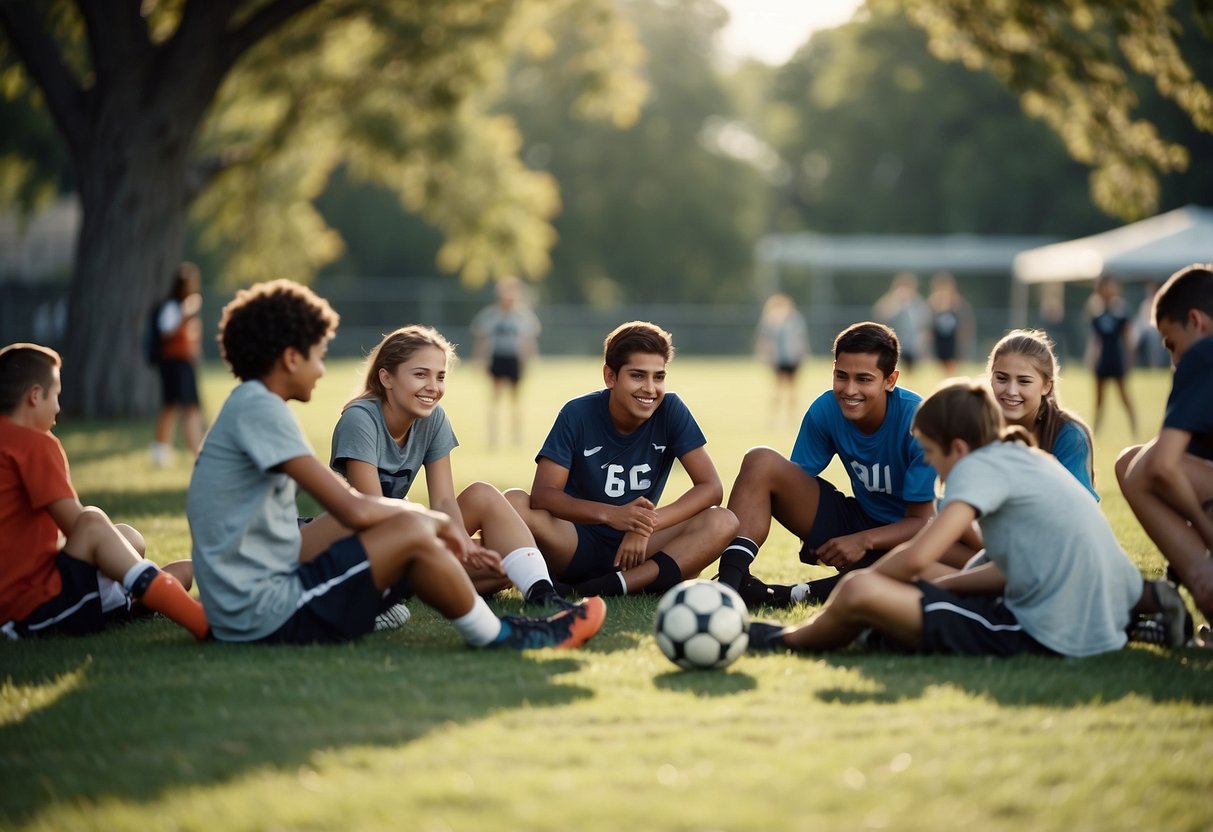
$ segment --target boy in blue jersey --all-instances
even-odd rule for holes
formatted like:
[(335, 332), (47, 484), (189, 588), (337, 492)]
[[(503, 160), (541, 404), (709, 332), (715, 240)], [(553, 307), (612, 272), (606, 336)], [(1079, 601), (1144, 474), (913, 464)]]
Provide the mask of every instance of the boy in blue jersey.
[(1210, 384), (1213, 366), (1213, 264), (1194, 264), (1173, 274), (1155, 296), (1152, 316), (1176, 368), (1160, 434), (1148, 443), (1123, 450), (1116, 463), (1116, 472), (1123, 494), (1145, 530), (1167, 560), (1172, 574), (1189, 589), (1198, 608), (1213, 621), (1213, 515), (1213, 388)]
[[(727, 504), (740, 523), (739, 534), (723, 551), (718, 579), (738, 590), (748, 605), (784, 606), (804, 601), (823, 602), (837, 583), (838, 576), (790, 586), (768, 585), (750, 575), (750, 567), (774, 520), (802, 539), (801, 561), (833, 566), (841, 573), (873, 564), (883, 553), (913, 537), (934, 514), (935, 472), (924, 460), (922, 448), (910, 433), (911, 421), (922, 396), (897, 386), (899, 342), (892, 328), (865, 321), (846, 328), (834, 341), (833, 389), (816, 398), (806, 413), (789, 460), (770, 447), (755, 447), (747, 451)], [(819, 475), (836, 454), (846, 467), (854, 496), (848, 497)]]
[[(584, 597), (663, 592), (685, 579), (696, 576), (737, 532), (734, 515), (719, 506), (724, 489), (705, 447), (707, 441), (687, 407), (675, 393), (666, 394), (666, 367), (674, 353), (670, 334), (650, 323), (633, 321), (617, 327), (605, 340), (603, 377), (607, 388), (572, 400), (562, 408), (536, 459), (537, 468), (531, 493), (516, 489), (505, 494), (532, 532), (553, 573), (570, 590)], [(693, 486), (671, 504), (657, 507), (674, 461), (680, 461)]]

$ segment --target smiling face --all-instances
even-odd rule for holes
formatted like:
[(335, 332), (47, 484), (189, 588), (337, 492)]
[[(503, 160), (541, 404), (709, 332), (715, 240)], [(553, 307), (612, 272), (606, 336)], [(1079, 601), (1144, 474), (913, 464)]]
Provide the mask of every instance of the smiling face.
[(1042, 401), (1052, 391), (1052, 381), (1047, 381), (1026, 356), (1016, 353), (1005, 353), (994, 360), (991, 370), (991, 386), (1007, 423), (1030, 427), (1034, 423)]
[(865, 433), (872, 433), (882, 425), (887, 407), (887, 397), (896, 385), (898, 374), (896, 370), (886, 377), (877, 365), (879, 356), (874, 353), (852, 353), (840, 352), (834, 363), (833, 392), (843, 416)]
[(652, 416), (665, 395), (666, 361), (664, 355), (648, 353), (632, 353), (616, 373), (604, 365), (604, 380), (609, 391), (609, 410), (615, 427), (622, 432), (630, 433)]
[(379, 369), (379, 379), (385, 391), (384, 407), (387, 412), (400, 414), (410, 421), (429, 416), (442, 398), (445, 392), (447, 369), (447, 353), (437, 346), (423, 346), (413, 352), (390, 372), (385, 368)]

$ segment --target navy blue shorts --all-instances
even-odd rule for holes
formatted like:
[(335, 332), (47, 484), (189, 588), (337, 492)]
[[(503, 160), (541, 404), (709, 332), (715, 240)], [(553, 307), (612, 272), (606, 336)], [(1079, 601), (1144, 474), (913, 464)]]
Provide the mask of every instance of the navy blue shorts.
[(193, 405), (199, 403), (195, 368), (191, 362), (182, 360), (166, 359), (159, 363), (162, 391), (162, 402), (167, 405)]
[[(803, 538), (800, 553), (800, 560), (807, 564), (818, 564), (816, 549), (833, 538), (868, 530), (885, 524), (872, 519), (865, 513), (856, 499), (841, 492), (831, 483), (820, 477), (815, 477), (819, 487), (819, 501), (816, 515), (807, 537)], [(886, 552), (873, 550), (867, 553), (854, 567), (869, 565)]]
[(61, 551), (56, 556), (55, 563), (62, 580), (62, 588), (59, 594), (41, 605), (22, 621), (14, 624), (17, 634), (22, 637), (58, 634), (73, 635), (85, 635), (95, 633), (104, 629), (106, 621), (103, 611), (96, 567)]
[(957, 594), (924, 581), (916, 581), (915, 585), (922, 593), (923, 628), (919, 652), (964, 655), (988, 655), (1004, 657), (1022, 654), (1059, 655), (1054, 651), (1037, 641), (1025, 631), (1000, 597)]
[(577, 524), (575, 528), (578, 536), (578, 544), (573, 556), (563, 574), (554, 576), (567, 583), (573, 584), (616, 571), (614, 560), (624, 533), (604, 525)]
[(517, 383), (521, 377), (521, 362), (517, 356), (493, 355), (490, 361), (489, 372), (491, 377), (495, 379), (504, 379)]
[(371, 576), (370, 564), (363, 546), (356, 534), (336, 542), (310, 562), (300, 564), (295, 571), (302, 584), (303, 592), (296, 611), (279, 629), (257, 641), (261, 643), (291, 644), (340, 643), (350, 641), (373, 631), (376, 616), (405, 596), (408, 591), (408, 581), (402, 581), (385, 591), (378, 590)]

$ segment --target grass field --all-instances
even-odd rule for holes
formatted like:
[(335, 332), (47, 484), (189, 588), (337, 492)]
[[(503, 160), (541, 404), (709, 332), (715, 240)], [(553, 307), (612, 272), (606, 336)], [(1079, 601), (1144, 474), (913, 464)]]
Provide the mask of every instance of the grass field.
[[(516, 654), (469, 651), (440, 619), (416, 602), (408, 626), (343, 647), (266, 648), (197, 643), (163, 620), (141, 623), (91, 638), (0, 643), (0, 829), (84, 829), (699, 830), (938, 829), (1025, 830), (1207, 830), (1213, 828), (1213, 659), (1198, 651), (1167, 652), (1142, 646), (1087, 660), (921, 658), (845, 652), (826, 657), (744, 656), (725, 672), (681, 672), (662, 657), (650, 635), (654, 598), (613, 599), (605, 631), (584, 651)], [(150, 423), (68, 424), (59, 426), (81, 497), (142, 530), (158, 562), (190, 555), (183, 509), (189, 463), (157, 471), (149, 463)], [(502, 487), (530, 485), (535, 452), (561, 402), (596, 385), (599, 365), (589, 360), (548, 360), (537, 366), (526, 387), (526, 435), (520, 446), (491, 450), (484, 441), (487, 388), (474, 366), (454, 370), (445, 402), (463, 444), (452, 457), (458, 482), (486, 479)], [(770, 418), (768, 373), (753, 362), (678, 359), (672, 364), (669, 387), (685, 397), (709, 438), (708, 448), (728, 488), (746, 448), (759, 443), (790, 451), (795, 424)], [(1133, 559), (1152, 577), (1163, 565), (1118, 493), (1112, 467), (1118, 449), (1132, 441), (1119, 402), (1113, 401), (1097, 443), (1097, 482), (1104, 511)], [(333, 362), (312, 403), (296, 410), (320, 456), (326, 456), (338, 408), (358, 379), (354, 363)], [(792, 537), (778, 531), (762, 552), (755, 572), (778, 580), (804, 576)], [(1153, 371), (1131, 381), (1145, 431), (1158, 426), (1170, 380), (1164, 371)], [(1091, 416), (1091, 378), (1076, 368), (1061, 386), (1068, 404)], [(828, 365), (818, 360), (801, 375), (802, 406), (828, 383)], [(206, 376), (205, 399), (214, 412), (233, 383), (215, 366)], [(925, 367), (903, 377), (904, 385), (926, 393), (939, 378)], [(521, 609), (516, 594), (493, 602), (505, 613)], [(666, 492), (676, 494), (687, 482), (677, 470)]]

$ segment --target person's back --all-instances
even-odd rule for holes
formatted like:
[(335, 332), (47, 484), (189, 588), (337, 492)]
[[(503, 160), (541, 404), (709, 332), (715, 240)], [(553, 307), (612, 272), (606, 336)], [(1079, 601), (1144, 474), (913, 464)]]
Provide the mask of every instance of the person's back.
[(1099, 508), (1083, 486), (1050, 455), (1016, 442), (996, 442), (970, 452), (950, 470), (940, 511), (952, 500), (961, 499), (977, 508), (985, 550), (984, 559), (995, 563), (1006, 578), (1003, 596), (1009, 609), (1034, 638), (1056, 652), (1072, 656), (1085, 656), (1123, 647), (1128, 614), (1141, 593), (1141, 576), (1128, 559)]

